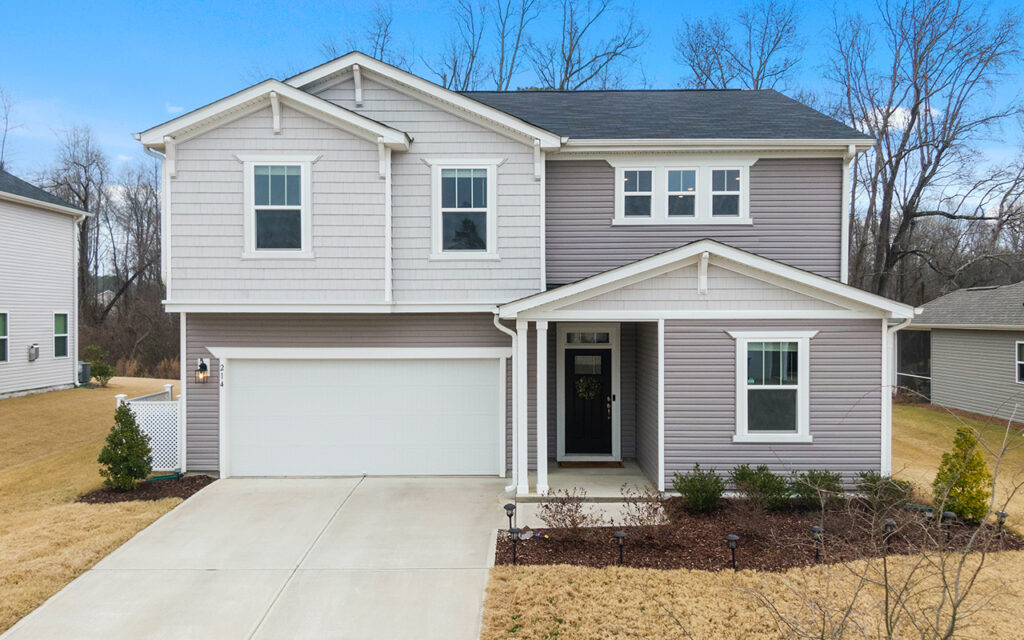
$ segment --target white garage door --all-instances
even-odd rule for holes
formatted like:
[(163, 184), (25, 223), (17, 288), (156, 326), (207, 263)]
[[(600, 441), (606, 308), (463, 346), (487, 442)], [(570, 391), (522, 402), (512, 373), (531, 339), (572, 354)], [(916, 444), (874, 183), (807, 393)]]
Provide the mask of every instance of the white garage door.
[(482, 475), (499, 473), (500, 415), (500, 359), (361, 359), (357, 360), (232, 360), (226, 377), (228, 470), (233, 476), (406, 475)]

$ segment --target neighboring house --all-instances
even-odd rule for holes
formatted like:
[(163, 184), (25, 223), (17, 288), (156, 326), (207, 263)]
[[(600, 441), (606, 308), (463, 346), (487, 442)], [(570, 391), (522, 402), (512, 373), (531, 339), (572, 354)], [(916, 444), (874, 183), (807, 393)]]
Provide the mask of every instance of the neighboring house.
[[(268, 80), (137, 135), (146, 148), (163, 154), (163, 267), (169, 312), (181, 314), (187, 468), (229, 475), (509, 474), (519, 493), (545, 492), (550, 461), (633, 459), (660, 489), (698, 462), (725, 471), (739, 463), (766, 463), (779, 470), (826, 468), (846, 473), (890, 469), (890, 394), (881, 392), (892, 326), (915, 310), (846, 285), (848, 167), (856, 152), (871, 147), (871, 139), (774, 91), (649, 91), (456, 93), (356, 52), (282, 81)], [(200, 359), (211, 375), (200, 383)], [(526, 470), (538, 470), (532, 487)]]
[(915, 377), (930, 379), (930, 399), (933, 404), (1024, 423), (1024, 281), (1012, 285), (976, 287), (957, 290), (923, 305), (921, 313), (905, 330), (900, 331), (897, 381), (901, 384), (912, 385)]
[(0, 397), (72, 387), (77, 380), (77, 238), (79, 223), (87, 214), (52, 195), (0, 169)]

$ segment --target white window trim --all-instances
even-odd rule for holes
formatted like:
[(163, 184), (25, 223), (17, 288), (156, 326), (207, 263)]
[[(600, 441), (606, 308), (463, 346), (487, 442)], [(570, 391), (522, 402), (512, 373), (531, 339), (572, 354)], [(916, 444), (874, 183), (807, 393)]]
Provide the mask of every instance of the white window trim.
[[(245, 242), (242, 259), (312, 259), (312, 226), (311, 167), (318, 156), (278, 155), (247, 155), (238, 156), (244, 163), (244, 224)], [(301, 168), (301, 248), (297, 250), (283, 249), (256, 249), (255, 205), (254, 200), (254, 169), (256, 165), (297, 166)]]
[[(615, 193), (613, 225), (751, 225), (749, 189), (749, 168), (758, 158), (750, 156), (724, 158), (671, 156), (652, 163), (642, 164), (631, 161), (609, 159), (615, 169)], [(711, 216), (712, 193), (711, 188), (712, 170), (730, 170), (740, 170), (740, 215), (735, 217)], [(652, 170), (652, 212), (650, 217), (627, 217), (624, 213), (624, 172), (631, 170)], [(668, 170), (696, 170), (695, 215), (691, 217), (677, 216), (668, 216)]]
[[(699, 205), (700, 191), (700, 168), (697, 166), (665, 166), (665, 183), (666, 187), (665, 196), (665, 209), (667, 222), (684, 221), (690, 221), (696, 219), (700, 209)], [(668, 186), (668, 174), (672, 171), (691, 171), (695, 172), (695, 192), (679, 191), (671, 191)], [(670, 198), (679, 195), (688, 195), (694, 198), (694, 216), (673, 216), (669, 214), (669, 208), (668, 203)]]
[[(70, 358), (71, 346), (70, 334), (71, 324), (71, 314), (66, 311), (54, 311), (51, 326), (52, 334), (51, 347), (53, 354), (53, 359), (65, 359)], [(55, 333), (55, 320), (57, 315), (66, 315), (66, 333), (62, 334)], [(66, 348), (67, 353), (63, 356), (56, 355), (55, 342), (57, 337), (64, 337), (67, 339)]]
[[(779, 331), (765, 332), (729, 331), (728, 334), (736, 340), (736, 431), (732, 442), (741, 443), (811, 443), (813, 439), (809, 431), (809, 382), (810, 378), (809, 357), (809, 341), (819, 332), (815, 331)], [(747, 347), (749, 342), (796, 342), (798, 346), (797, 424), (797, 430), (793, 432), (748, 432), (747, 415)]]
[(10, 319), (10, 313), (7, 311), (0, 310), (0, 316), (4, 316), (5, 320), (5, 333), (0, 339), (5, 341), (6, 348), (1, 355), (4, 356), (0, 360), (0, 365), (7, 364), (10, 360), (10, 326), (11, 328)]
[[(486, 160), (453, 160), (446, 161), (433, 160), (429, 163), (431, 170), (432, 249), (429, 259), (433, 261), (495, 261), (500, 260), (497, 248), (497, 170), (502, 161), (490, 159)], [(443, 169), (482, 169), (487, 169), (487, 206), (486, 210), (487, 222), (487, 249), (483, 251), (443, 251), (442, 205), (441, 198), (441, 175)]]
[[(1020, 359), (1021, 355), (1021, 345), (1024, 344), (1024, 340), (1018, 340), (1014, 345), (1014, 380), (1016, 380), (1018, 384), (1024, 384), (1024, 380), (1021, 380), (1021, 365), (1024, 365), (1024, 360)], [(10, 333), (10, 320), (8, 317), (7, 322), (7, 333)]]
[[(654, 217), (656, 208), (655, 199), (658, 192), (657, 167), (653, 166), (626, 166), (616, 171), (617, 186), (616, 191), (616, 215), (625, 221), (649, 221)], [(625, 192), (625, 173), (630, 171), (645, 172), (651, 172), (651, 191)], [(647, 196), (650, 200), (650, 216), (625, 216), (625, 199), (627, 195), (632, 196)]]
[[(745, 217), (749, 219), (749, 173), (744, 166), (717, 166), (708, 168), (707, 175), (708, 199), (708, 214), (713, 221), (740, 219)], [(740, 191), (715, 191), (713, 187), (713, 171), (729, 171), (731, 170), (740, 171)], [(715, 195), (739, 195), (739, 216), (713, 215), (713, 200)]]

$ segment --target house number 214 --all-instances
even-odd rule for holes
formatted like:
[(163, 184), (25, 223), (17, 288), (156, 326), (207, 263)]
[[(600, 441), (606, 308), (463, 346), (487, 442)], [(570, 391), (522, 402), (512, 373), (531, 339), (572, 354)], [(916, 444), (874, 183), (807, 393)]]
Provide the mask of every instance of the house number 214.
[(219, 365), (219, 386), (222, 387), (224, 386), (224, 380), (225, 366), (222, 361)]

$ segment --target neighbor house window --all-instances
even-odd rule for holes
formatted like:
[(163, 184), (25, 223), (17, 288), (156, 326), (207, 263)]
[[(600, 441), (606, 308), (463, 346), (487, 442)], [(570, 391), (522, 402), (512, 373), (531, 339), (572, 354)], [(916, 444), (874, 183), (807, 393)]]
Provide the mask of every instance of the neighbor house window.
[(671, 217), (681, 216), (686, 217), (694, 217), (696, 213), (696, 170), (669, 170), (667, 176), (668, 180), (667, 191), (667, 215)]
[(623, 172), (624, 210), (624, 215), (628, 217), (650, 217), (652, 212), (653, 170), (638, 170), (628, 169)]
[(496, 226), (495, 179), (497, 163), (484, 165), (435, 166), (435, 194), (434, 245), (431, 257), (435, 259), (496, 259)]
[(8, 362), (8, 313), (0, 313), (0, 362)]
[(244, 257), (259, 258), (293, 258), (311, 257), (311, 228), (310, 177), (313, 156), (294, 156), (270, 157), (241, 155), (246, 167), (246, 245)]
[(1017, 341), (1016, 344), (1016, 368), (1017, 382), (1024, 384), (1024, 342)]
[(809, 363), (808, 348), (813, 332), (781, 332), (771, 335), (761, 335), (744, 332), (730, 332), (737, 342), (737, 429), (734, 441), (742, 442), (810, 441), (808, 418), (809, 414)]
[(54, 357), (59, 358), (68, 357), (68, 319), (69, 317), (67, 313), (54, 313), (54, 323), (53, 334), (54, 332), (53, 345)]
[(711, 210), (712, 216), (736, 217), (740, 215), (741, 169), (713, 169), (711, 173)]

